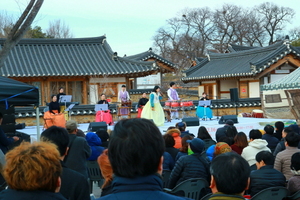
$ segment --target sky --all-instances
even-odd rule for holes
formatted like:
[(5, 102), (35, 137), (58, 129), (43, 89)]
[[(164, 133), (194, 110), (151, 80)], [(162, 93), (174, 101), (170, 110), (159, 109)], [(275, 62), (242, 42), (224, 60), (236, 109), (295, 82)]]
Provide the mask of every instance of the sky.
[[(45, 0), (33, 25), (41, 26), (44, 32), (48, 27), (50, 21), (61, 20), (65, 22), (69, 27), (75, 38), (92, 37), (96, 37), (106, 35), (107, 40), (113, 51), (118, 52), (118, 56), (137, 54), (146, 51), (153, 46), (153, 37), (158, 29), (166, 24), (166, 20), (171, 18), (180, 16), (180, 11), (186, 8), (208, 7), (214, 9), (219, 8), (225, 3), (238, 5), (246, 8), (250, 8), (266, 1), (260, 0), (206, 0), (112, 0)], [(0, 12), (3, 11), (10, 15), (19, 16), (29, 1), (30, 0), (0, 0)], [(272, 2), (280, 6), (290, 7), (294, 9), (296, 13), (295, 18), (291, 27), (300, 26), (300, 11), (299, 0), (291, 0), (287, 1), (277, 0), (272, 0)]]

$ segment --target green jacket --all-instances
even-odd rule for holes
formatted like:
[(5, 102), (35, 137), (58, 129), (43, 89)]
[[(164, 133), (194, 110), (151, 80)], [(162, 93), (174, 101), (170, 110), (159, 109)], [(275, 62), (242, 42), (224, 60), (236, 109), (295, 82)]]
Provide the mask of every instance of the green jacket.
[(246, 199), (242, 196), (240, 195), (230, 195), (218, 192), (214, 194), (208, 199), (211, 200), (244, 200)]

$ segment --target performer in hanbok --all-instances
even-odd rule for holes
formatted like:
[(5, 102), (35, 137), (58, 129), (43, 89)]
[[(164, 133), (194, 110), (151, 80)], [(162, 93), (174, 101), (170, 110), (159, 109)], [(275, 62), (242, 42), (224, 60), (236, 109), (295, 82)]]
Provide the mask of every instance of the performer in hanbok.
[(165, 118), (163, 109), (160, 103), (160, 101), (162, 98), (160, 91), (160, 87), (159, 86), (155, 86), (150, 95), (150, 100), (147, 102), (142, 111), (141, 118), (152, 119), (154, 123), (158, 126), (163, 126), (164, 124)]
[[(69, 118), (68, 111), (65, 111), (67, 108), (65, 104), (60, 104), (60, 113), (64, 113), (66, 121), (67, 120), (69, 120)], [(61, 95), (66, 95), (64, 92), (64, 88), (62, 87), (59, 88), (59, 93), (55, 96), (57, 96), (57, 102), (60, 103), (61, 99)]]
[[(95, 119), (95, 122), (106, 122), (106, 124), (112, 125), (113, 123), (113, 119), (109, 109), (105, 111), (99, 110), (101, 111), (97, 111)], [(106, 95), (105, 94), (101, 94), (100, 99), (98, 102), (98, 104), (107, 104), (109, 108), (109, 103), (106, 99)]]
[[(211, 121), (212, 117), (212, 111), (210, 107), (211, 106), (203, 106), (199, 105), (197, 108), (196, 112), (196, 116), (199, 116), (197, 117), (204, 119), (202, 120), (206, 120), (208, 117)], [(208, 98), (206, 93), (204, 91), (202, 94), (202, 99), (201, 97), (200, 101), (205, 101), (210, 99)]]
[[(169, 100), (170, 101), (176, 101), (180, 100), (180, 99), (177, 92), (175, 88), (175, 82), (171, 82), (170, 85), (170, 87), (167, 92)], [(178, 119), (179, 117), (178, 110), (173, 110), (175, 111), (171, 111), (171, 119), (175, 118)]]
[(140, 118), (141, 116), (142, 111), (144, 107), (149, 100), (148, 98), (147, 100), (147, 96), (145, 92), (142, 94), (142, 97), (139, 101), (137, 106), (138, 108), (138, 113), (137, 118)]
[(60, 113), (60, 107), (58, 102), (57, 101), (57, 97), (56, 95), (52, 95), (51, 97), (52, 101), (49, 104), (49, 111), (45, 112), (44, 114), (45, 124), (45, 128), (50, 127), (54, 125), (56, 126), (63, 127), (65, 128), (65, 124), (66, 122), (65, 117), (63, 113)]
[[(129, 94), (126, 90), (126, 86), (124, 85), (123, 84), (121, 90), (118, 95), (118, 99), (121, 101), (121, 105), (124, 106), (126, 106), (130, 100), (130, 98)], [(130, 109), (126, 109), (126, 108), (124, 109), (120, 109), (120, 111), (121, 115), (125, 115), (128, 114), (129, 110)]]

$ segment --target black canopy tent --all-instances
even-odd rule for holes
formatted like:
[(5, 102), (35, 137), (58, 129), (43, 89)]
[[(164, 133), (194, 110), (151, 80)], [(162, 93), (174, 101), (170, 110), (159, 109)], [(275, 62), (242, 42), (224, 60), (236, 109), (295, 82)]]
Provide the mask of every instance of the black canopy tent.
[(37, 138), (39, 138), (40, 134), (40, 130), (39, 125), (40, 127), (39, 118), (39, 90), (37, 87), (23, 83), (22, 82), (11, 79), (1, 76), (0, 77), (0, 105), (1, 107), (5, 107), (7, 109), (11, 106), (36, 106), (36, 116), (37, 120), (36, 124), (37, 128)]
[(15, 80), (0, 76), (0, 105), (11, 106), (24, 106), (33, 105), (38, 106), (39, 104), (39, 91), (37, 87), (20, 82)]

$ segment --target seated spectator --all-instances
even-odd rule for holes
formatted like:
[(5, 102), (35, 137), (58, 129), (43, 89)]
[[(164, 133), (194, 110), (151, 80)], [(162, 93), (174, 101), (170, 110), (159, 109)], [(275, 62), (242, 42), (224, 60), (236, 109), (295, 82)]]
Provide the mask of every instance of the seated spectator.
[(272, 187), (276, 187), (278, 186), (285, 187), (286, 180), (284, 175), (280, 172), (277, 170), (273, 168), (274, 162), (274, 158), (273, 154), (267, 151), (260, 151), (256, 156), (256, 162), (257, 170), (253, 171), (250, 175), (250, 186), (248, 192), (249, 192), (251, 196), (253, 196), (262, 190), (265, 189)]
[(175, 127), (180, 130), (181, 134), (181, 138), (182, 137), (187, 134), (189, 134), (189, 132), (190, 131), (186, 130), (186, 123), (184, 122), (180, 122), (176, 123)]
[(213, 145), (209, 147), (206, 151), (206, 156), (210, 162), (213, 160), (215, 151), (215, 146), (217, 145)]
[[(289, 191), (290, 195), (292, 195), (300, 190), (300, 153), (298, 152), (296, 153), (294, 153), (291, 158), (291, 167), (290, 165), (292, 172), (293, 176), (289, 179), (287, 184), (287, 188)], [(299, 200), (300, 200), (300, 198), (296, 199)]]
[(216, 143), (212, 138), (205, 127), (204, 126), (200, 126), (198, 130), (198, 133), (197, 138), (198, 138), (202, 139), (205, 143), (205, 151), (212, 145), (216, 144)]
[(163, 163), (163, 170), (170, 170), (170, 171), (174, 168), (175, 162), (171, 155), (167, 152), (165, 151), (163, 155), (163, 160), (164, 158)]
[(97, 131), (96, 132), (96, 133), (101, 140), (102, 143), (101, 146), (107, 148), (109, 143), (109, 135), (107, 131), (103, 130), (99, 130)]
[(249, 133), (249, 135), (250, 141), (248, 146), (244, 148), (241, 155), (249, 164), (249, 166), (255, 165), (256, 161), (255, 157), (258, 152), (263, 151), (271, 151), (267, 146), (267, 141), (262, 139), (262, 135), (260, 131), (256, 129), (252, 129)]
[(275, 156), (280, 152), (286, 149), (285, 144), (285, 139), (286, 135), (290, 132), (293, 132), (293, 129), (291, 127), (287, 127), (283, 129), (282, 134), (282, 138), (281, 140), (277, 145), (273, 153), (274, 157)]
[(109, 150), (105, 149), (102, 154), (98, 157), (97, 161), (101, 171), (101, 173), (104, 179), (104, 182), (102, 186), (101, 187), (102, 191), (101, 192), (101, 197), (105, 196), (112, 193), (112, 189), (113, 171), (110, 162), (108, 158), (108, 151)]
[(179, 150), (175, 159), (175, 162), (182, 156), (188, 155), (188, 143), (185, 141), (190, 140), (192, 140), (194, 137), (190, 135), (184, 135), (186, 136), (182, 137), (182, 146)]
[(92, 151), (91, 155), (87, 160), (93, 161), (97, 160), (97, 159), (102, 153), (105, 148), (101, 146), (102, 143), (100, 137), (99, 139), (98, 135), (93, 132), (88, 132), (86, 135), (86, 140), (88, 144), (91, 148), (91, 152)]
[(70, 200), (90, 200), (89, 184), (86, 178), (81, 174), (73, 170), (66, 167), (63, 161), (68, 152), (69, 138), (68, 133), (65, 128), (53, 126), (42, 132), (41, 137), (41, 141), (50, 142), (56, 145), (58, 150), (60, 154), (60, 162), (62, 166), (61, 183), (60, 193), (66, 198)]
[(174, 138), (175, 142), (174, 148), (178, 149), (181, 148), (181, 140), (182, 140), (180, 136), (181, 134), (181, 133), (178, 129), (174, 128), (176, 129), (171, 129), (166, 132), (166, 134), (168, 134), (172, 136)]
[(298, 148), (298, 144), (300, 140), (300, 137), (298, 133), (292, 132), (290, 132), (286, 135), (285, 140), (286, 141), (285, 143), (286, 149), (280, 152), (276, 155), (275, 161), (274, 168), (283, 173), (286, 178), (286, 180), (289, 180), (293, 175), (293, 174), (290, 169), (291, 163), (291, 158), (293, 154), (300, 151)]
[(152, 121), (141, 118), (133, 118), (129, 119), (121, 120), (115, 125), (113, 133), (111, 136), (108, 152), (109, 159), (114, 173), (114, 178), (112, 184), (112, 193), (99, 199), (104, 200), (118, 199), (127, 200), (136, 200), (148, 198), (149, 199), (160, 199), (169, 200), (174, 199), (179, 200), (188, 198), (179, 197), (166, 193), (162, 191), (163, 182), (160, 176), (162, 173), (162, 163), (163, 159), (162, 157), (164, 150), (164, 142), (160, 131)]
[(168, 188), (172, 189), (173, 188), (180, 183), (185, 180), (192, 178), (203, 178), (208, 181), (209, 184), (210, 180), (209, 164), (201, 155), (204, 150), (205, 143), (200, 139), (199, 138), (195, 138), (192, 140), (186, 140), (189, 144), (189, 148), (194, 152), (192, 155), (184, 156), (180, 157), (175, 164), (175, 166), (171, 173), (169, 180)]
[(210, 167), (210, 171), (212, 176), (211, 187), (213, 194), (210, 198), (210, 200), (230, 199), (239, 200), (237, 199), (245, 200), (243, 196), (244, 191), (248, 189), (250, 170), (248, 163), (239, 155), (235, 153), (229, 152), (230, 153), (225, 153), (218, 156), (213, 160)]
[(4, 177), (9, 188), (0, 192), (0, 199), (9, 199), (13, 200), (22, 199), (33, 199), (54, 200), (52, 199), (61, 200), (67, 200), (59, 193), (60, 186), (61, 184), (60, 177), (62, 169), (59, 152), (54, 144), (46, 142), (37, 142), (33, 144), (27, 143), (23, 143), (10, 151), (6, 155), (6, 164), (3, 173)]
[(223, 142), (219, 142), (215, 145), (214, 158), (221, 154), (225, 153), (233, 151), (232, 150), (231, 148), (227, 143)]
[[(234, 138), (237, 134), (238, 133), (236, 127), (234, 126), (228, 126), (227, 130), (225, 131), (225, 135), (228, 139), (229, 143), (228, 141), (228, 144), (230, 147), (233, 143), (234, 145)], [(217, 142), (221, 142), (220, 140)]]
[(239, 132), (234, 138), (234, 144), (230, 146), (232, 150), (240, 155), (241, 155), (244, 148), (248, 146), (248, 142), (246, 134), (243, 132)]
[(81, 129), (77, 129), (76, 137), (77, 136), (85, 138), (86, 136), (82, 130)]
[(281, 121), (276, 121), (274, 127), (275, 125), (275, 133), (273, 135), (280, 141), (282, 138), (282, 132), (284, 128), (284, 123)]
[(233, 126), (234, 126), (234, 122), (231, 120), (226, 120), (225, 124), (224, 126), (217, 129), (216, 134), (216, 138), (217, 142), (221, 142), (218, 140), (222, 137), (227, 136), (226, 133), (226, 132), (228, 128), (228, 127)]
[(279, 141), (273, 134), (274, 134), (274, 127), (270, 125), (266, 125), (264, 128), (265, 133), (262, 137), (262, 139), (266, 140), (268, 143), (267, 147), (272, 151), (270, 152), (274, 152), (277, 145)]
[(164, 136), (163, 134), (163, 140), (164, 138), (166, 150), (165, 151), (169, 153), (172, 157), (175, 162), (176, 155), (177, 157), (177, 153), (180, 151), (178, 149), (174, 148), (175, 142), (174, 138), (170, 135), (169, 134), (165, 134)]

